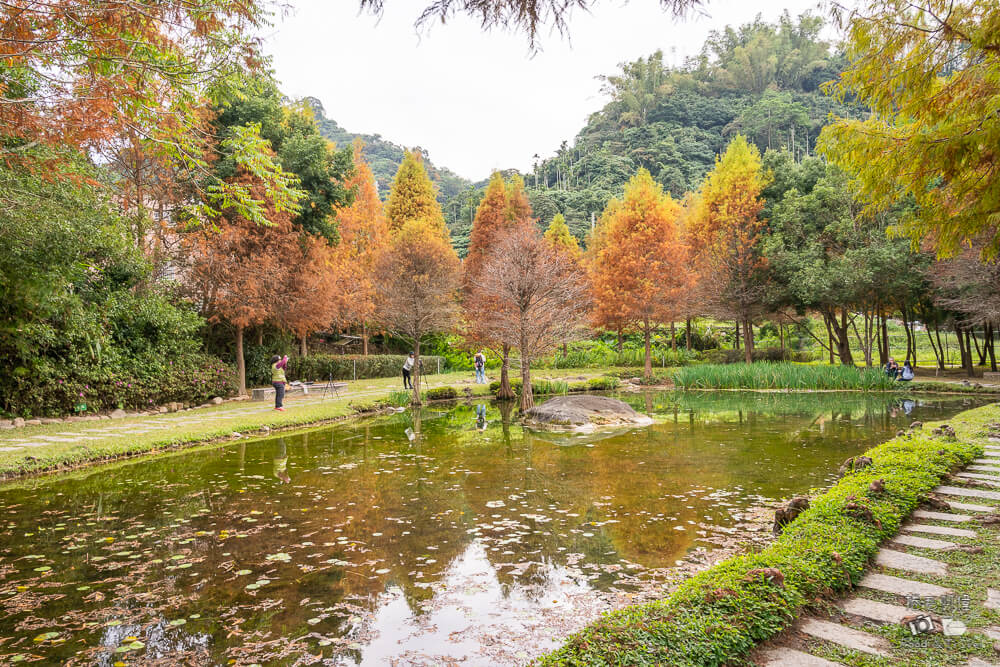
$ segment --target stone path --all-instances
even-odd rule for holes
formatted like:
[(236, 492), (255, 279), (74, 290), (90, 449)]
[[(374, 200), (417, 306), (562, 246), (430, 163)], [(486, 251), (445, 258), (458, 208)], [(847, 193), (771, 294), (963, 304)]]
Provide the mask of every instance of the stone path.
[[(875, 566), (859, 583), (859, 588), (878, 591), (883, 601), (888, 593), (897, 603), (873, 600), (858, 595), (840, 601), (837, 606), (844, 615), (842, 620), (865, 626), (900, 623), (903, 619), (921, 612), (906, 605), (907, 600), (933, 598), (954, 595), (954, 590), (948, 587), (948, 564), (933, 557), (934, 552), (959, 550), (961, 545), (951, 539), (976, 538), (985, 528), (975, 521), (976, 514), (1000, 512), (1000, 506), (961, 502), (971, 498), (1000, 502), (1000, 492), (977, 487), (980, 482), (991, 482), (1000, 487), (1000, 447), (989, 446), (983, 457), (967, 468), (975, 473), (959, 473), (956, 479), (971, 486), (943, 485), (933, 489), (939, 498), (949, 503), (950, 512), (916, 510), (891, 543), (891, 547), (880, 549), (876, 557)], [(785, 635), (792, 640), (772, 647), (764, 646), (757, 656), (757, 664), (763, 667), (842, 667), (842, 664), (808, 653), (811, 647), (833, 645), (855, 652), (889, 660), (893, 658), (892, 647), (884, 637), (831, 619), (803, 618)], [(986, 599), (970, 603), (1000, 611), (1000, 590), (987, 589)], [(1000, 625), (983, 628), (970, 628), (968, 632), (979, 632), (997, 643), (993, 646), (1000, 652)], [(965, 667), (1000, 667), (1000, 658), (991, 662), (973, 658), (961, 664)], [(918, 548), (929, 555), (924, 556), (896, 550)], [(914, 578), (935, 580), (939, 583), (920, 582)]]

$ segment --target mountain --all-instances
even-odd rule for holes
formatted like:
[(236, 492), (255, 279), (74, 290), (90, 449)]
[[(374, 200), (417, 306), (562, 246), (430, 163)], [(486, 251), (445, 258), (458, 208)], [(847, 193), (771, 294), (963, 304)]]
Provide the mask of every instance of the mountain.
[[(397, 170), (403, 158), (405, 147), (387, 140), (378, 135), (353, 133), (343, 128), (334, 120), (326, 117), (323, 105), (317, 98), (307, 97), (303, 99), (311, 106), (321, 134), (339, 147), (351, 146), (355, 139), (361, 139), (364, 143), (363, 154), (373, 171), (381, 198), (386, 199)], [(438, 186), (438, 199), (442, 206), (456, 195), (472, 186), (472, 182), (465, 179), (446, 168), (436, 166), (426, 157), (427, 152), (419, 147), (413, 147), (424, 155), (424, 164), (431, 179)]]
[(775, 23), (757, 22), (712, 33), (699, 54), (678, 67), (664, 66), (662, 51), (621, 66), (621, 72), (601, 78), (610, 101), (588, 119), (571, 144), (565, 141), (555, 155), (536, 164), (533, 173), (524, 175), (534, 213), (544, 227), (557, 212), (564, 215), (574, 235), (584, 240), (594, 215), (599, 217), (610, 198), (621, 196), (625, 182), (643, 167), (677, 200), (697, 188), (731, 138), (739, 132), (764, 150), (788, 150), (796, 160), (812, 154), (819, 132), (832, 115), (852, 116), (862, 111), (822, 93), (822, 83), (836, 77), (845, 64), (844, 56), (821, 36), (824, 20), (807, 12), (795, 20), (786, 13)]

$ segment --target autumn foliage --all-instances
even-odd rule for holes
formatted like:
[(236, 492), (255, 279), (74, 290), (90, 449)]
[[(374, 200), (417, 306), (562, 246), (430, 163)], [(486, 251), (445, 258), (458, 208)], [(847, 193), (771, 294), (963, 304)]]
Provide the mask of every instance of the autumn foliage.
[(602, 225), (600, 247), (593, 259), (592, 273), (597, 319), (625, 327), (637, 326), (643, 333), (645, 342), (645, 374), (651, 376), (651, 332), (655, 325), (677, 319), (688, 289), (692, 283), (688, 263), (688, 249), (678, 235), (678, 222), (682, 209), (652, 178), (648, 171), (640, 169), (625, 188), (624, 198), (612, 206)]

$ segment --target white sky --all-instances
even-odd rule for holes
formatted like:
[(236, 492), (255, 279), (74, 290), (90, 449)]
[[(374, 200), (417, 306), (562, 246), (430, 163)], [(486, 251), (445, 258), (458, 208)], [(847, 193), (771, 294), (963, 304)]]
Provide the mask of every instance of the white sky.
[(274, 56), (274, 66), (283, 91), (291, 97), (314, 96), (321, 100), (329, 117), (351, 132), (371, 133), (406, 146), (422, 146), (434, 163), (475, 181), (485, 178), (495, 169), (514, 168), (529, 171), (534, 153), (550, 156), (563, 140), (571, 141), (589, 115), (605, 104), (596, 75), (615, 73), (618, 64), (664, 49), (666, 62), (679, 64), (686, 56), (696, 54), (710, 30), (750, 22), (758, 13), (771, 22), (786, 8), (795, 16), (818, 5), (818, 0), (710, 0), (704, 14), (677, 21), (654, 0), (599, 0), (591, 13), (577, 12), (571, 17), (569, 40), (553, 33), (541, 35), (542, 52), (531, 55), (524, 35), (502, 32), (484, 33), (474, 20), (458, 16), (446, 25), (436, 24), (418, 34), (412, 23), (428, 0), (388, 0), (381, 20), (358, 12), (355, 0), (295, 0), (290, 14), (279, 19), (263, 48)]

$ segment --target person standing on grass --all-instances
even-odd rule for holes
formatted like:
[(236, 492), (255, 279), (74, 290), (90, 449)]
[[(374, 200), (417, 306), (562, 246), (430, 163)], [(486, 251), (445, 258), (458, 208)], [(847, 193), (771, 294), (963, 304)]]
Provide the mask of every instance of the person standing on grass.
[(402, 370), (404, 385), (404, 389), (414, 389), (411, 380), (411, 373), (414, 363), (414, 353), (410, 352), (404, 363)]
[(287, 383), (285, 372), (288, 360), (288, 356), (281, 357), (275, 355), (271, 358), (272, 384), (275, 390), (275, 410), (280, 411), (285, 411), (283, 404)]
[(474, 359), (475, 374), (476, 376), (475, 383), (480, 384), (486, 384), (485, 371), (485, 355), (483, 351), (476, 352)]

